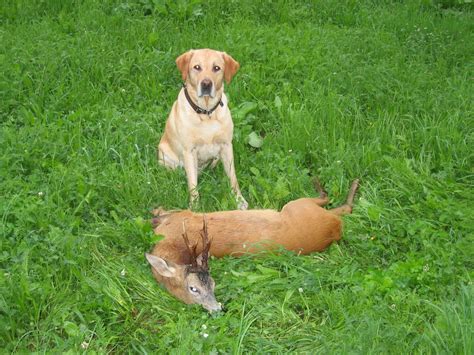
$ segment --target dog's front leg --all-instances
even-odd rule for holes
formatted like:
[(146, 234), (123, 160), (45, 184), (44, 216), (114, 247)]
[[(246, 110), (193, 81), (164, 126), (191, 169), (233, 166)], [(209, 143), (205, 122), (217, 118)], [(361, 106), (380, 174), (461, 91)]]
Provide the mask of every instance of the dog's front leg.
[(239, 209), (244, 210), (248, 209), (248, 204), (242, 195), (239, 186), (235, 170), (233, 153), (233, 149), (231, 144), (223, 144), (220, 153), (222, 162), (226, 173), (230, 180), (232, 190), (236, 196), (238, 207)]
[(184, 167), (186, 172), (189, 194), (190, 192), (190, 208), (192, 209), (193, 204), (196, 202), (199, 197), (199, 194), (197, 190), (198, 169), (197, 164), (197, 154), (195, 150), (188, 150), (183, 153)]

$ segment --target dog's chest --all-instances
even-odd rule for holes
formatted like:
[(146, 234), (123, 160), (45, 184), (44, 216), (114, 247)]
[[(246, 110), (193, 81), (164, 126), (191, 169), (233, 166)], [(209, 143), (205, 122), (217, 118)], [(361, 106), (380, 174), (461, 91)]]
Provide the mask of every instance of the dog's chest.
[(220, 144), (202, 144), (204, 145), (200, 145), (196, 146), (197, 157), (199, 162), (201, 163), (205, 163), (218, 157), (219, 157), (221, 146)]
[(222, 146), (232, 144), (233, 124), (229, 110), (225, 107), (219, 107), (210, 117), (206, 115), (199, 115), (190, 110), (175, 115), (175, 124), (169, 126), (174, 129), (174, 135), (181, 144), (177, 144), (177, 150), (183, 152), (191, 150), (197, 158), (200, 164), (219, 158)]
[(206, 162), (214, 159), (219, 156), (223, 144), (231, 144), (232, 138), (232, 126), (228, 126), (227, 122), (219, 120), (211, 119), (212, 120), (203, 121), (195, 127), (194, 142), (194, 148), (196, 151), (199, 162)]
[(195, 146), (206, 145), (211, 145), (220, 144), (231, 143), (232, 139), (232, 133), (233, 129), (232, 125), (228, 120), (216, 119), (203, 119), (198, 122), (192, 126), (192, 132), (191, 136)]

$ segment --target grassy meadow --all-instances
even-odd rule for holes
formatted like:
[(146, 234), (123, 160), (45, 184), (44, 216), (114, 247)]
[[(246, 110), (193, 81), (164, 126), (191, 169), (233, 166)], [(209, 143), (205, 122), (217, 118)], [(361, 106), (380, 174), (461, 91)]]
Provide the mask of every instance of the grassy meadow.
[[(52, 1), (2, 0), (0, 8), (0, 352), (175, 353), (361, 353), (474, 353), (474, 212), (474, 19), (472, 2), (459, 0), (365, 1), (204, 1), (114, 0)], [(242, 66), (227, 90), (233, 115), (236, 168), (242, 192), (252, 208), (280, 208), (291, 199), (315, 195), (310, 178), (317, 175), (331, 197), (332, 207), (343, 202), (352, 179), (362, 179), (353, 215), (345, 217), (344, 239), (323, 253), (300, 257), (287, 252), (257, 257), (212, 259), (210, 263), (218, 299), (228, 311), (212, 317), (200, 307), (181, 304), (155, 282), (144, 256), (156, 240), (146, 221), (152, 208), (187, 209), (188, 197), (184, 171), (167, 171), (158, 165), (155, 153), (169, 110), (180, 89), (181, 77), (173, 60), (187, 49), (208, 47), (229, 52)], [(236, 208), (223, 168), (204, 171), (199, 182), (201, 212)]]

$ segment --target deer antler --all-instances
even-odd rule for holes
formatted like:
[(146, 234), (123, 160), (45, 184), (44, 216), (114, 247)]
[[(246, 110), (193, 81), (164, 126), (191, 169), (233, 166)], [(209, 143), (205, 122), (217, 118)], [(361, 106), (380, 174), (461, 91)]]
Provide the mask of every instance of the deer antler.
[(187, 237), (186, 224), (185, 226), (186, 219), (182, 222), (183, 228), (183, 232), (182, 236), (184, 240), (186, 246), (190, 255), (190, 257), (191, 263), (193, 267), (197, 267), (197, 254), (196, 256), (197, 241), (192, 247), (190, 244), (188, 236)]
[(203, 228), (201, 232), (200, 233), (202, 240), (203, 246), (202, 255), (202, 267), (206, 270), (208, 270), (208, 265), (209, 251), (211, 246), (212, 238), (210, 239), (208, 236), (208, 231), (207, 220), (205, 215), (203, 215)]
[(203, 219), (203, 229), (200, 231), (203, 247), (201, 255), (201, 265), (199, 266), (197, 261), (198, 257), (196, 252), (198, 243), (197, 241), (191, 246), (187, 233), (186, 228), (186, 219), (182, 222), (183, 227), (183, 231), (182, 236), (190, 256), (190, 260), (191, 264), (194, 268), (200, 267), (201, 269), (208, 270), (208, 264), (209, 252), (212, 240), (208, 236), (207, 220), (204, 214)]

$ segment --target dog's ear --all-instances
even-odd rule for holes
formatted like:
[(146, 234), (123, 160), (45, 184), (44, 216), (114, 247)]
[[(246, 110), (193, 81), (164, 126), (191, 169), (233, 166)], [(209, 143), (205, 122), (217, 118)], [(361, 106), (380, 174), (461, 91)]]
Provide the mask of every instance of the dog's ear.
[(182, 77), (183, 81), (186, 81), (189, 69), (189, 63), (195, 51), (191, 50), (187, 52), (186, 52), (179, 56), (176, 60), (176, 64), (182, 75)]
[(223, 56), (225, 64), (224, 73), (225, 80), (228, 85), (240, 67), (240, 64), (229, 55), (227, 53), (223, 52)]

